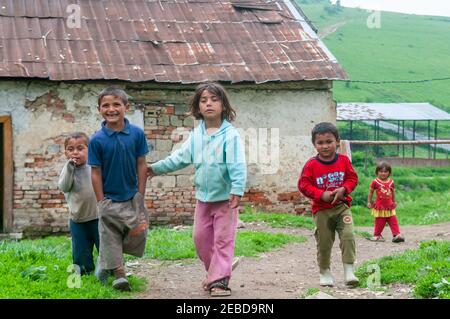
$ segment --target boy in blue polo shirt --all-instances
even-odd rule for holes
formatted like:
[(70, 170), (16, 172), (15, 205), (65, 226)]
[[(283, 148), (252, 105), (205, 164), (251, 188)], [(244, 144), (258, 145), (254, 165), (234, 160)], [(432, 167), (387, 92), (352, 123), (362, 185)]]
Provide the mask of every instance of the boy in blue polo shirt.
[(130, 286), (125, 274), (123, 253), (142, 257), (145, 247), (148, 225), (148, 213), (145, 207), (144, 199), (147, 175), (147, 166), (145, 157), (149, 150), (144, 133), (142, 129), (129, 123), (125, 116), (129, 106), (127, 94), (121, 89), (109, 87), (101, 92), (98, 98), (98, 110), (104, 119), (101, 129), (94, 134), (89, 142), (88, 162), (92, 169), (92, 183), (98, 204), (99, 216), (100, 249), (96, 275), (102, 283), (106, 283), (109, 274), (114, 274), (113, 288), (124, 291), (130, 291)]

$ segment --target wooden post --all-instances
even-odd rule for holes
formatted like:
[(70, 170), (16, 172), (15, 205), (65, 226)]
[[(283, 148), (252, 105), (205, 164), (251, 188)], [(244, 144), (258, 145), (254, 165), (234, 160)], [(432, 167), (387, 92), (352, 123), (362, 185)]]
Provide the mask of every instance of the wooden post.
[(348, 140), (342, 140), (340, 141), (339, 152), (340, 154), (345, 155), (350, 159), (350, 163), (352, 160), (352, 159), (350, 143)]
[(13, 144), (12, 140), (13, 136), (11, 116), (0, 116), (0, 128), (2, 131), (2, 138), (3, 136), (2, 145), (3, 157), (1, 160), (3, 164), (2, 170), (3, 180), (2, 190), (2, 208), (2, 227), (0, 232), (7, 232), (12, 230), (13, 222)]

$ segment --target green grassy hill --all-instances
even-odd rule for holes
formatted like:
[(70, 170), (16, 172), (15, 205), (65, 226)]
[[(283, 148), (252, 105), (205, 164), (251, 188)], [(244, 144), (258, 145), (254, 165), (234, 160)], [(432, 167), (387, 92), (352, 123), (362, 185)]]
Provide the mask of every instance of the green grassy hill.
[[(321, 33), (330, 33), (321, 38), (347, 72), (351, 80), (368, 80), (375, 81), (398, 80), (414, 80), (450, 77), (450, 18), (412, 15), (385, 12), (381, 12), (381, 28), (368, 28), (367, 20), (371, 13), (362, 9), (343, 8), (336, 10), (324, 0), (296, 0), (300, 7)], [(428, 102), (450, 112), (450, 80), (410, 84), (374, 84), (335, 82), (334, 87), (334, 99), (339, 102)], [(450, 138), (450, 123), (441, 123), (439, 133), (441, 137)]]

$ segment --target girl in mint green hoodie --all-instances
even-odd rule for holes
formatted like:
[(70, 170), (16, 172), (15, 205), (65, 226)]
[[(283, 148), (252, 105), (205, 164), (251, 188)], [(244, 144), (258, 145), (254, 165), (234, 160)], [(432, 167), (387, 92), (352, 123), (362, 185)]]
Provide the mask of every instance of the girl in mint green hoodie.
[(204, 264), (207, 275), (202, 284), (205, 290), (209, 290), (212, 296), (227, 296), (231, 294), (228, 284), (231, 274), (237, 225), (239, 201), (244, 192), (246, 180), (246, 167), (244, 150), (238, 131), (229, 123), (235, 119), (236, 112), (231, 106), (229, 100), (223, 87), (216, 83), (207, 83), (197, 86), (195, 93), (189, 104), (190, 112), (200, 123), (190, 134), (188, 138), (180, 148), (164, 159), (152, 164), (149, 169), (149, 175), (158, 175), (172, 172), (193, 164), (195, 168), (195, 181), (197, 205), (195, 211), (193, 237), (197, 253)]

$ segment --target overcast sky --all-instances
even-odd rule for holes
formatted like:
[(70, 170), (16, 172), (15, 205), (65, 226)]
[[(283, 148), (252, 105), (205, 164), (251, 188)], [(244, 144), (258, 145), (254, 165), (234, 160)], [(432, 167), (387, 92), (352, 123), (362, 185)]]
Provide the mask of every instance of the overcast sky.
[[(433, 15), (450, 17), (450, 0), (341, 0), (341, 5), (348, 7), (359, 7), (365, 9), (399, 12), (422, 15)], [(332, 4), (336, 2), (336, 0), (331, 0)]]

